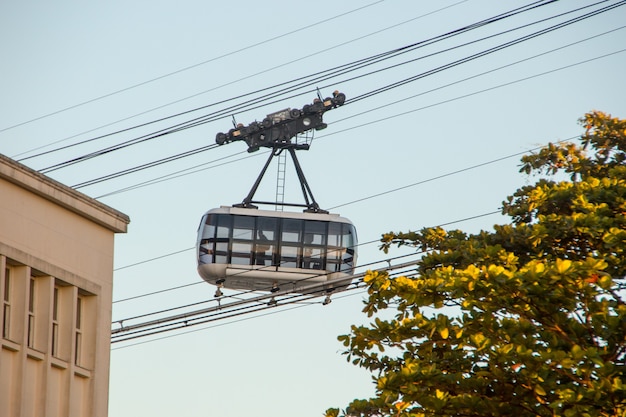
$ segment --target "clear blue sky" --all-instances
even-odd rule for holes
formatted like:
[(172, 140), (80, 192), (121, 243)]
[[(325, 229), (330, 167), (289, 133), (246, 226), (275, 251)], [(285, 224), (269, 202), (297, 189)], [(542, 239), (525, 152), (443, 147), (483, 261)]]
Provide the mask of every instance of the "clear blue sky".
[[(336, 88), (348, 95), (348, 104), (325, 115), (328, 129), (318, 133), (310, 151), (298, 155), (319, 205), (351, 219), (358, 226), (360, 242), (375, 241), (386, 231), (413, 230), (498, 211), (505, 197), (534, 179), (518, 174), (519, 155), (544, 144), (582, 134), (577, 119), (593, 108), (626, 118), (625, 39), (626, 5), (602, 14), (356, 102), (349, 100), (390, 84), (432, 70), (579, 15), (585, 10), (507, 33), (503, 32), (591, 4), (587, 1), (571, 0), (558, 2), (417, 50), (381, 64), (317, 83), (325, 97)], [(18, 159), (166, 117), (425, 40), (531, 2), (474, 0), (437, 2), (398, 0), (290, 2), (115, 1), (101, 2), (1, 2), (0, 7), (0, 153)], [(220, 321), (193, 332), (139, 344), (114, 345), (111, 364), (110, 416), (255, 416), (259, 417), (318, 416), (328, 407), (344, 407), (351, 399), (370, 396), (374, 390), (368, 374), (346, 362), (336, 336), (349, 332), (351, 324), (368, 322), (361, 312), (363, 293), (353, 292), (325, 307), (318, 303), (263, 316)], [(168, 174), (246, 151), (243, 143), (232, 144), (79, 190), (98, 199), (132, 217), (128, 234), (116, 237), (114, 300), (118, 300), (199, 281), (192, 249), (200, 216), (209, 209), (243, 200), (265, 160), (260, 151), (249, 159), (219, 165), (215, 162), (192, 174), (125, 192), (116, 191)], [(71, 185), (214, 143), (215, 133), (231, 128), (231, 116), (49, 173), (51, 177)], [(213, 298), (215, 287), (202, 283), (180, 290), (113, 304), (114, 320)], [(22, 161), (37, 170), (224, 107), (220, 106)], [(308, 93), (234, 115), (245, 124), (278, 110), (310, 103), (315, 95)], [(507, 221), (497, 214), (447, 226), (474, 232)], [(360, 247), (360, 265), (385, 259), (375, 243)], [(272, 200), (275, 184), (273, 167), (258, 195)], [(288, 199), (299, 200), (295, 177), (287, 178)], [(359, 78), (353, 77), (399, 63), (404, 65)], [(619, 3), (611, 0), (592, 9)]]

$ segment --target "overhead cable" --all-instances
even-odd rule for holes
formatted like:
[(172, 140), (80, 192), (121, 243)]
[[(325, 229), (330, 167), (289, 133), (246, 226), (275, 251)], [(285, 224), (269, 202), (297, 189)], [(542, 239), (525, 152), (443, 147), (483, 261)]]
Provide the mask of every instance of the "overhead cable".
[[(442, 11), (466, 2), (470, 0), (462, 0), (457, 2), (395, 24), (366, 34), (301, 57), (292, 60), (225, 83), (211, 88), (140, 112), (117, 120), (73, 135), (23, 152), (14, 156), (14, 159), (19, 156), (63, 142), (134, 118), (199, 96), (216, 90), (266, 73), (332, 50), (400, 26), (416, 20)], [(163, 120), (159, 119), (115, 132), (109, 133), (62, 147), (57, 148), (19, 159), (20, 162), (33, 158), (76, 146), (107, 137), (112, 135), (148, 125)], [(219, 103), (212, 103), (213, 106)]]
[(168, 77), (215, 61), (253, 48), (282, 38), (310, 28), (336, 19), (367, 8), (383, 2), (386, 0), (378, 0), (371, 3), (358, 7), (347, 12), (342, 13), (296, 29), (253, 44), (209, 59), (159, 76), (97, 97), (82, 102), (29, 120), (10, 126), (0, 129), (0, 133), (36, 121), (91, 103), (107, 98)]
[[(143, 142), (191, 127), (217, 120), (229, 116), (236, 111), (256, 109), (262, 106), (279, 102), (286, 99), (285, 97), (272, 101), (267, 101), (288, 93), (292, 93), (303, 87), (310, 86), (321, 81), (325, 81), (337, 76), (371, 65), (434, 43), (498, 21), (515, 15), (556, 1), (552, 0), (546, 2), (535, 2), (534, 6), (530, 7), (528, 5), (464, 27), (456, 30), (421, 41), (362, 59), (307, 76), (299, 78), (239, 96), (235, 99), (296, 82), (302, 80), (308, 80), (243, 102), (172, 126), (170, 132), (165, 129), (95, 152), (44, 168), (39, 172), (46, 173), (105, 154), (113, 150), (118, 150), (128, 146)], [(186, 114), (229, 101), (234, 99), (230, 99), (211, 104), (156, 120), (160, 121)], [(293, 98), (316, 91), (315, 89), (293, 95), (286, 98)], [(340, 81), (345, 82), (360, 78), (364, 75)], [(100, 135), (98, 138), (102, 138), (110, 135)], [(484, 38), (470, 43), (474, 43), (486, 39)], [(144, 126), (153, 122), (138, 125)], [(443, 51), (444, 52), (456, 48), (451, 48)], [(370, 75), (381, 70), (366, 74)], [(386, 68), (392, 68), (398, 66), (396, 65)], [(318, 78), (309, 79), (314, 76)], [(132, 128), (122, 130), (126, 131)], [(506, 33), (510, 31), (500, 32)]]
[[(476, 91), (449, 99), (392, 115), (329, 133), (319, 137), (317, 140), (330, 136), (349, 131), (403, 116), (437, 106), (473, 96), (479, 94), (515, 84), (521, 82), (594, 61), (612, 56), (626, 51), (626, 48), (612, 52), (536, 74)], [(211, 163), (205, 163), (169, 174), (150, 180), (101, 195), (95, 198), (98, 199), (154, 184), (188, 175), (234, 162), (256, 156), (257, 155), (250, 155), (233, 161), (223, 163), (216, 165), (195, 170), (194, 169)], [(448, 86), (457, 84), (464, 80), (475, 78), (477, 76), (472, 76), (452, 83), (411, 96), (401, 100), (361, 112), (360, 115), (392, 105), (439, 89)], [(205, 147), (200, 147), (182, 154), (175, 155), (174, 158), (179, 159), (185, 156), (194, 155), (208, 149)], [(127, 173), (137, 171), (144, 168), (141, 166), (124, 170), (114, 174), (109, 175), (118, 177)], [(88, 182), (91, 185), (105, 181), (108, 176), (96, 178)], [(336, 120), (336, 124), (356, 116), (350, 116), (345, 118)], [(244, 154), (245, 150), (236, 154), (224, 158), (229, 158), (239, 154)], [(495, 70), (490, 70), (481, 74), (493, 72)], [(626, 26), (622, 27), (610, 31), (622, 29)], [(84, 183), (76, 185), (86, 186)]]

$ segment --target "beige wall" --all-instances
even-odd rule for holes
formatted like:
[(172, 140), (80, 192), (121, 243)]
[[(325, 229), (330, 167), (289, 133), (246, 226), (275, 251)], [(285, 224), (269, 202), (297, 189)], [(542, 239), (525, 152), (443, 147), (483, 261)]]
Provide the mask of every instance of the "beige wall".
[(130, 219), (123, 214), (0, 155), (0, 300), (3, 304), (0, 314), (2, 348), (0, 352), (0, 416), (106, 416), (108, 407), (108, 387), (112, 293), (114, 234), (125, 232)]

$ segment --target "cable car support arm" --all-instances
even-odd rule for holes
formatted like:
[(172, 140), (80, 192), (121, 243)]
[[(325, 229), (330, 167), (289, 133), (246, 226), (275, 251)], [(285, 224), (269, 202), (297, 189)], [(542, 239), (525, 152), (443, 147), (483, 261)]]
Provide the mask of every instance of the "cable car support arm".
[(253, 203), (268, 204), (277, 204), (277, 202), (252, 201), (254, 196), (273, 158), (279, 156), (283, 151), (287, 150), (291, 156), (302, 190), (306, 205), (282, 203), (280, 205), (301, 206), (306, 207), (306, 212), (324, 212), (316, 202), (295, 153), (296, 150), (309, 150), (309, 144), (297, 143), (291, 140), (298, 135), (313, 130), (320, 130), (328, 127), (323, 121), (323, 113), (344, 104), (346, 97), (342, 92), (334, 91), (333, 96), (323, 100), (317, 99), (311, 104), (307, 104), (301, 109), (287, 109), (267, 115), (260, 123), (255, 121), (246, 126), (239, 124), (227, 133), (218, 133), (215, 140), (218, 145), (240, 140), (246, 141), (248, 148), (248, 152), (255, 152), (261, 147), (266, 147), (272, 150), (266, 163), (249, 193), (242, 203), (234, 206), (255, 208)]

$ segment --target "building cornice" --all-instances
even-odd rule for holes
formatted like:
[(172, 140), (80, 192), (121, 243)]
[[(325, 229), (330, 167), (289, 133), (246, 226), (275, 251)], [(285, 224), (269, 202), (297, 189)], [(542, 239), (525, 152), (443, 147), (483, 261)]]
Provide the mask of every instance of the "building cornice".
[(0, 178), (12, 183), (73, 212), (116, 233), (126, 233), (130, 218), (126, 215), (76, 190), (30, 168), (0, 153)]

